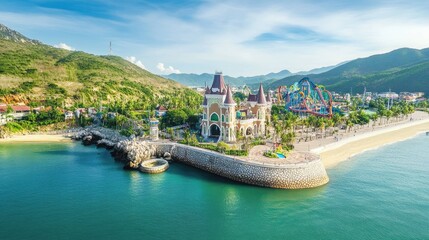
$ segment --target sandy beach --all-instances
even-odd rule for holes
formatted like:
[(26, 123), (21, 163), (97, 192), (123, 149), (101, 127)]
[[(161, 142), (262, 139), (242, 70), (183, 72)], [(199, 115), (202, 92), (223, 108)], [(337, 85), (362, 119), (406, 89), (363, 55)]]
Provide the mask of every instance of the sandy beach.
[(409, 120), (372, 130), (364, 129), (355, 133), (350, 134), (338, 141), (335, 141), (334, 138), (319, 139), (308, 143), (301, 143), (300, 148), (308, 148), (311, 152), (319, 154), (326, 168), (331, 168), (357, 154), (389, 144), (404, 140), (415, 136), (420, 133), (429, 131), (429, 114), (420, 112), (416, 112), (413, 116), (415, 120)]
[(23, 142), (67, 142), (72, 141), (71, 139), (62, 134), (53, 135), (45, 134), (36, 134), (34, 135), (23, 135), (15, 136), (8, 138), (4, 139), (0, 139), (0, 143), (4, 143)]

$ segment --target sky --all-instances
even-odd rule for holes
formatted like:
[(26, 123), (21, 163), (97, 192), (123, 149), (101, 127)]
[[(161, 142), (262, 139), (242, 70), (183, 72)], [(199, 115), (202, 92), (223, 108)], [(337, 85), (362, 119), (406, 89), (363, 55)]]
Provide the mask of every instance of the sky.
[(407, 47), (419, 49), (429, 47), (429, 1), (425, 0), (324, 0), (257, 0), (164, 0), (26, 0), (0, 0), (0, 23), (20, 32), (29, 38), (36, 39), (53, 46), (100, 55), (107, 55), (110, 51), (110, 41), (112, 45), (111, 53), (122, 57), (151, 72), (163, 75), (171, 73), (213, 73), (218, 70), (229, 76), (251, 76), (277, 72), (286, 69), (292, 72), (304, 71), (320, 67), (329, 66), (353, 59), (391, 51), (398, 48)]

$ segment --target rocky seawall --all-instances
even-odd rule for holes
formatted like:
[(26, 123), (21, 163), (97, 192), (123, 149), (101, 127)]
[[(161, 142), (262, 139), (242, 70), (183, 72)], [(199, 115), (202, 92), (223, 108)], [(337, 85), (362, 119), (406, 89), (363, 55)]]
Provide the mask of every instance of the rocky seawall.
[(171, 154), (171, 157), (175, 160), (212, 173), (237, 181), (249, 184), (273, 188), (296, 189), (311, 188), (320, 186), (328, 183), (329, 179), (323, 164), (319, 158), (306, 162), (291, 164), (274, 165), (268, 164), (258, 164), (248, 162), (207, 150), (179, 144), (153, 143), (156, 147), (156, 152), (157, 156), (161, 156), (167, 152)]
[(117, 143), (127, 140), (128, 138), (119, 134), (119, 133), (113, 130), (99, 127), (89, 127), (91, 128), (86, 128), (76, 133), (72, 136), (72, 139), (77, 140), (81, 140), (84, 145), (96, 145), (99, 147), (104, 147), (108, 149), (113, 149)]
[(113, 130), (99, 127), (94, 127), (92, 128), (86, 128), (76, 133), (72, 137), (72, 139), (81, 141), (85, 145), (95, 145), (98, 147), (103, 147), (111, 151), (111, 154), (114, 158), (116, 160), (124, 163), (124, 169), (139, 169), (143, 161), (149, 160), (155, 156), (156, 151), (155, 147), (142, 139), (136, 138), (131, 138), (120, 135), (118, 132)]
[(142, 139), (131, 139), (124, 137), (112, 130), (100, 128), (89, 128), (75, 134), (74, 140), (82, 140), (85, 145), (95, 144), (101, 147), (105, 147), (112, 150), (112, 155), (115, 159), (125, 163), (124, 169), (140, 169), (144, 161), (157, 157), (162, 157), (186, 164), (230, 179), (236, 181), (259, 186), (275, 188), (294, 189), (312, 188), (326, 184), (329, 180), (323, 164), (319, 158), (297, 163), (284, 164), (278, 165), (250, 162), (214, 152), (190, 146), (174, 143), (147, 142)]

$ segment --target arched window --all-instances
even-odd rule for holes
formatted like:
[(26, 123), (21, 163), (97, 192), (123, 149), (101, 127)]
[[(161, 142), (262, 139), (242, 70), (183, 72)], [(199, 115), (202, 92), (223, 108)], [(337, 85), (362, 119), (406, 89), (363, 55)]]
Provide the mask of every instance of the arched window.
[(217, 113), (212, 113), (212, 114), (210, 118), (211, 121), (219, 121), (219, 117)]
[(222, 114), (222, 122), (225, 122), (225, 115)]

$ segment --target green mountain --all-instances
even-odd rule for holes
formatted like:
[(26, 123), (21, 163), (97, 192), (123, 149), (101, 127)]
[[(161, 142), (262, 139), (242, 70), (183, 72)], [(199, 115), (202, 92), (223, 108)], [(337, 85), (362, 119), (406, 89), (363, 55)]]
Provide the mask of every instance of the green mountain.
[[(270, 80), (275, 80), (284, 78), (293, 74), (287, 70), (283, 70), (276, 73), (270, 73), (265, 75), (261, 75), (248, 77), (239, 76), (241, 77), (233, 77), (226, 75), (224, 77), (225, 82), (233, 86), (241, 86), (245, 85), (258, 84)], [(197, 74), (189, 73), (191, 74), (183, 73), (177, 74), (173, 73), (165, 76), (165, 77), (187, 86), (205, 86), (205, 84), (210, 85), (213, 80), (213, 74), (205, 73), (201, 74)]]
[(351, 88), (355, 92), (363, 91), (364, 87), (369, 91), (378, 92), (391, 90), (396, 92), (407, 91), (422, 91), (429, 95), (429, 48), (419, 50), (407, 48), (402, 48), (384, 54), (380, 54), (364, 58), (357, 59), (344, 64), (324, 73), (316, 74), (291, 76), (269, 83), (267, 87), (273, 89), (285, 85), (290, 85), (306, 76), (316, 83), (324, 85), (330, 90), (340, 92), (350, 92)]
[(160, 103), (172, 107), (190, 106), (195, 107), (201, 103), (202, 97), (195, 92), (175, 82), (153, 74), (117, 56), (99, 56), (77, 51), (68, 51), (63, 49), (55, 48), (27, 38), (19, 33), (1, 25), (0, 30), (0, 102), (12, 103), (17, 102), (23, 102), (27, 103), (33, 101), (40, 102), (55, 99), (69, 105), (75, 104), (82, 105), (92, 105), (100, 103), (121, 104), (136, 104), (145, 108)]

